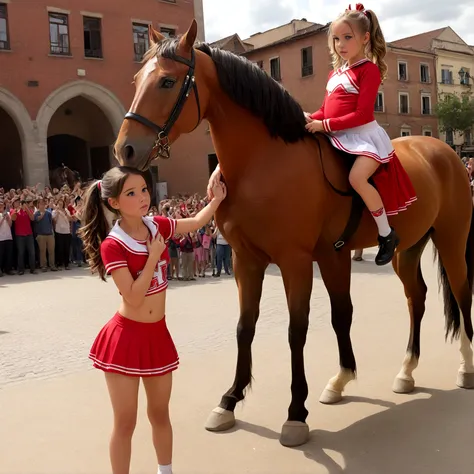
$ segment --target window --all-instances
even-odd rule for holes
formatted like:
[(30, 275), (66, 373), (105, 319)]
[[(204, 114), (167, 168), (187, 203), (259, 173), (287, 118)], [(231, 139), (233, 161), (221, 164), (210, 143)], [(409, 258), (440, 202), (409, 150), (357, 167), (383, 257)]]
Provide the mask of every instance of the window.
[(0, 50), (9, 50), (10, 48), (9, 42), (8, 25), (7, 5), (0, 2)]
[(168, 38), (176, 37), (176, 30), (171, 28), (161, 27), (160, 30), (161, 34)]
[(460, 84), (463, 85), (470, 85), (469, 79), (470, 79), (469, 69), (463, 68), (462, 67), (459, 73), (460, 79)]
[(426, 64), (420, 64), (420, 82), (425, 83), (430, 83), (431, 81), (430, 82), (429, 66)]
[(446, 133), (446, 143), (450, 145), (453, 145), (454, 143), (454, 135), (452, 130), (447, 130)]
[(383, 112), (384, 110), (384, 97), (382, 92), (378, 92), (377, 98), (376, 99), (374, 111), (377, 112)]
[(50, 50), (51, 54), (58, 55), (70, 55), (69, 39), (68, 20), (68, 15), (64, 14), (53, 13), (49, 13), (50, 44)]
[(302, 70), (301, 74), (303, 78), (304, 77), (309, 76), (313, 74), (313, 61), (312, 46), (301, 49), (301, 64)]
[(141, 61), (144, 55), (149, 48), (148, 25), (143, 24), (133, 23), (133, 29), (134, 51), (134, 55), (135, 61)]
[(427, 95), (422, 95), (421, 100), (422, 102), (421, 107), (421, 111), (422, 115), (431, 115), (431, 96)]
[(399, 61), (398, 64), (398, 77), (399, 81), (407, 81), (408, 79), (408, 74), (407, 63), (405, 62)]
[(400, 136), (402, 137), (411, 136), (411, 130), (408, 128), (402, 128), (401, 130), (401, 134)]
[(442, 69), (441, 72), (441, 83), (444, 84), (452, 84), (454, 83), (453, 78), (453, 74), (451, 70), (449, 69)]
[(90, 58), (102, 58), (103, 56), (102, 52), (101, 33), (101, 19), (99, 18), (83, 17), (84, 41), (84, 45), (85, 57)]
[(432, 135), (432, 131), (429, 129), (423, 129), (423, 136), (427, 136), (431, 137)]
[(472, 144), (472, 136), (471, 131), (472, 130), (468, 129), (464, 131), (464, 144), (467, 146), (471, 146)]
[(270, 60), (270, 70), (271, 76), (274, 80), (279, 81), (281, 81), (280, 60), (280, 58), (274, 58)]
[(408, 93), (399, 93), (399, 113), (402, 114), (408, 114), (409, 112), (409, 98)]

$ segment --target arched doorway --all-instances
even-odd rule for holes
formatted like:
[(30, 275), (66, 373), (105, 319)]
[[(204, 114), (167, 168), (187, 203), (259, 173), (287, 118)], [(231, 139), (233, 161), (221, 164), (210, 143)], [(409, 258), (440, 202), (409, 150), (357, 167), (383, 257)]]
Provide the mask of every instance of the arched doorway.
[(22, 141), (19, 131), (13, 119), (6, 110), (0, 107), (0, 187), (7, 189), (23, 187), (23, 170)]
[(94, 178), (100, 178), (102, 174), (110, 168), (111, 148), (115, 138), (113, 128), (107, 117), (100, 107), (85, 97), (78, 96), (68, 100), (59, 106), (51, 118), (47, 131), (48, 157), (48, 165), (50, 172), (63, 164), (80, 174), (82, 181)]

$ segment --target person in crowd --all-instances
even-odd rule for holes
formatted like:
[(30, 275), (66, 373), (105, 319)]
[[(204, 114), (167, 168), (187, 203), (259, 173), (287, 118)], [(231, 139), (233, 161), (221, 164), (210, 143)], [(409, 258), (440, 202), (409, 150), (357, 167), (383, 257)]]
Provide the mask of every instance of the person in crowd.
[(10, 212), (11, 218), (15, 225), (15, 235), (18, 258), (17, 268), (18, 270), (18, 275), (23, 275), (25, 271), (25, 252), (28, 259), (30, 274), (36, 274), (35, 265), (35, 253), (33, 232), (31, 222), (34, 221), (34, 214), (26, 200), (21, 200), (17, 199), (14, 204), (14, 208)]
[(11, 230), (12, 224), (12, 220), (10, 214), (6, 208), (4, 202), (0, 200), (0, 278), (5, 274), (9, 275), (13, 274), (12, 269), (13, 239)]
[(40, 266), (42, 272), (46, 272), (48, 267), (47, 262), (49, 263), (49, 267), (51, 271), (57, 271), (55, 260), (55, 239), (53, 225), (53, 219), (52, 212), (46, 208), (46, 198), (40, 198), (37, 202), (38, 210), (35, 212), (34, 217), (36, 228), (36, 239), (39, 248)]

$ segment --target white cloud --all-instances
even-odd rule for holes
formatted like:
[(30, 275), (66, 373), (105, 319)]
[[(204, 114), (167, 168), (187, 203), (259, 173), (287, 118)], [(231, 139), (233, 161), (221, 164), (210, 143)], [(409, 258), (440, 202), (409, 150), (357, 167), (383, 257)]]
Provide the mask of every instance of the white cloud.
[[(204, 11), (207, 41), (214, 41), (237, 32), (243, 40), (254, 33), (284, 24), (296, 18), (305, 18), (310, 21), (324, 24), (335, 19), (339, 13), (345, 9), (346, 5), (341, 3), (335, 4), (330, 0), (204, 0)], [(365, 2), (366, 8), (372, 8), (379, 17), (385, 36), (389, 41), (443, 27), (450, 26), (469, 44), (474, 45), (474, 2), (470, 0), (458, 0), (450, 2), (446, 0), (426, 0), (419, 2), (412, 0), (372, 0), (371, 4)]]

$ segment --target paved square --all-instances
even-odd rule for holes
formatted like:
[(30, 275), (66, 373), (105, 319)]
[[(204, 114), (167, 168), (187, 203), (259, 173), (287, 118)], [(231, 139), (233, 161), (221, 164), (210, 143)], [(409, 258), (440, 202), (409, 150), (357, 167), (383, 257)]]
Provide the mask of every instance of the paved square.
[[(254, 345), (254, 384), (244, 404), (235, 411), (239, 422), (230, 433), (211, 434), (202, 427), (210, 410), (215, 407), (233, 380), (236, 354), (235, 331), (238, 315), (237, 288), (232, 278), (210, 279), (189, 284), (173, 282), (168, 292), (167, 320), (181, 356), (181, 368), (176, 372), (171, 411), (175, 435), (174, 467), (176, 474), (383, 474), (466, 474), (474, 472), (473, 438), (474, 391), (463, 391), (454, 386), (459, 363), (458, 344), (444, 344), (444, 321), (430, 249), (426, 250), (422, 267), (429, 290), (422, 335), (422, 357), (415, 376), (419, 389), (408, 397), (391, 393), (391, 385), (403, 358), (408, 335), (408, 315), (402, 287), (390, 267), (378, 268), (370, 261), (354, 264), (352, 291), (355, 312), (352, 336), (358, 367), (358, 380), (350, 385), (344, 403), (328, 407), (317, 403), (321, 391), (338, 368), (336, 339), (331, 327), (328, 297), (315, 265), (310, 328), (306, 350), (306, 370), (310, 391), (307, 403), (311, 436), (309, 444), (297, 449), (285, 449), (277, 442), (281, 426), (285, 420), (290, 396), (290, 356), (287, 340), (288, 313), (278, 269), (269, 268), (265, 282), (261, 314)], [(112, 281), (104, 284), (81, 268), (71, 272), (0, 278), (0, 474), (108, 474), (108, 439), (111, 427), (111, 411), (102, 372), (92, 369), (86, 354), (99, 328), (116, 311), (120, 298)], [(132, 474), (156, 474), (156, 465), (142, 392), (132, 457)], [(364, 255), (373, 261), (374, 250)]]

